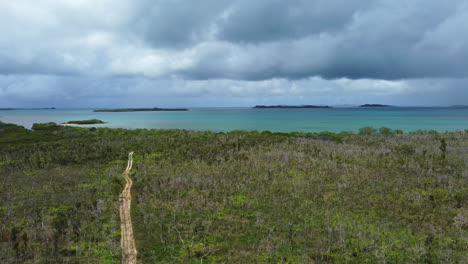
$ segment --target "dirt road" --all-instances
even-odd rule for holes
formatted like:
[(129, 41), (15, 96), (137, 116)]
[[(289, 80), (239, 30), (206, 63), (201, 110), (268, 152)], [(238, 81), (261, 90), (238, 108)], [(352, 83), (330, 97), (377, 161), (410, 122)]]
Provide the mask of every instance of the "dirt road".
[(132, 181), (128, 175), (132, 167), (133, 161), (133, 157), (132, 159), (133, 152), (129, 152), (128, 161), (127, 167), (122, 174), (126, 181), (126, 184), (122, 192), (119, 197), (119, 203), (121, 235), (121, 264), (137, 264), (137, 252), (133, 233), (133, 229), (131, 219), (131, 193)]

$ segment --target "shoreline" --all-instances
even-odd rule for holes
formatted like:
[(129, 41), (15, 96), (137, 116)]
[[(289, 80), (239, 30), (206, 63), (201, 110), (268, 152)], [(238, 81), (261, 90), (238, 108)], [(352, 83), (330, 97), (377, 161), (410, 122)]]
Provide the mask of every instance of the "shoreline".
[(97, 119), (112, 122), (95, 127), (104, 127), (138, 129), (184, 129), (202, 131), (226, 132), (236, 130), (260, 131), (267, 130), (275, 132), (314, 132), (329, 131), (338, 132), (351, 130), (357, 132), (361, 127), (368, 126), (379, 127), (383, 126), (408, 132), (420, 130), (435, 130), (441, 132), (463, 130), (468, 129), (468, 108), (448, 108), (406, 109), (399, 108), (349, 108), (345, 109), (335, 108), (322, 110), (318, 109), (228, 109), (222, 110), (210, 109), (185, 112), (155, 112), (111, 113), (93, 113), (89, 110), (69, 110), (44, 112), (34, 111), (23, 112), (0, 111), (0, 120), (21, 125), (31, 129), (33, 123), (55, 122), (60, 123), (65, 123), (79, 119)]
[[(79, 126), (77, 127), (83, 126), (98, 125), (107, 124), (111, 122), (104, 122), (102, 123), (90, 124), (86, 124), (70, 123), (57, 123), (58, 126), (70, 127)], [(0, 121), (1, 123), (1, 119)]]
[(418, 129), (406, 131), (396, 128), (395, 129), (388, 127), (376, 127), (368, 126), (359, 128), (356, 130), (346, 130), (332, 131), (328, 130), (312, 131), (302, 131), (298, 130), (292, 131), (258, 130), (236, 129), (223, 131), (204, 129), (194, 129), (172, 128), (145, 128), (137, 127), (133, 128), (123, 127), (109, 127), (104, 125), (112, 123), (110, 122), (106, 122), (95, 124), (62, 123), (49, 122), (41, 123), (34, 123), (29, 127), (20, 124), (12, 123), (7, 123), (0, 120), (0, 124), (11, 124), (34, 132), (33, 126), (34, 124), (45, 125), (53, 124), (57, 127), (85, 128), (94, 128), (115, 130), (122, 129), (131, 131), (136, 130), (163, 131), (190, 131), (198, 133), (215, 133), (213, 134), (223, 133), (227, 134), (236, 133), (271, 134), (276, 135), (303, 136), (320, 134), (339, 135), (366, 135), (370, 136), (387, 135), (395, 135), (404, 134), (408, 135), (415, 134), (437, 134), (456, 133), (467, 132), (468, 129), (460, 129), (440, 131), (432, 129)]

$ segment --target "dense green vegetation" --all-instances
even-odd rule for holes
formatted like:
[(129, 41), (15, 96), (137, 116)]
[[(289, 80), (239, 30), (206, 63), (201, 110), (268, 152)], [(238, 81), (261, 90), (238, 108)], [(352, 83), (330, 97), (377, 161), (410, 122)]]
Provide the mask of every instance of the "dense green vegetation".
[(66, 123), (69, 124), (81, 124), (79, 125), (88, 124), (101, 124), (106, 123), (101, 120), (97, 119), (91, 119), (87, 120), (80, 120), (70, 121)]
[(140, 261), (147, 263), (467, 263), (468, 229), (468, 132), (441, 133), (420, 131), (406, 134), (386, 128), (364, 128), (358, 133), (284, 133), (235, 131), (228, 133), (199, 132), (179, 130), (118, 129), (61, 127), (53, 123), (34, 125), (31, 131), (15, 125), (0, 123), (0, 263), (119, 263), (119, 238), (118, 197), (123, 185), (121, 174), (126, 165), (128, 151), (135, 151), (133, 168), (130, 175), (134, 181), (132, 214)]

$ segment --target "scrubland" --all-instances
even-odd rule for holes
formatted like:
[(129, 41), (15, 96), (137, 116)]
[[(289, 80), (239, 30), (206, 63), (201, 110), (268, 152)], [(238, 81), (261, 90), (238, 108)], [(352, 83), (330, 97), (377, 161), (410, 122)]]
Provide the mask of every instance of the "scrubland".
[(125, 184), (121, 174), (126, 165), (128, 152), (134, 151), (134, 166), (130, 174), (133, 181), (132, 219), (141, 263), (468, 263), (468, 131), (440, 133), (429, 131), (406, 133), (385, 129), (362, 128), (359, 133), (283, 133), (235, 131), (228, 133), (201, 132), (178, 130), (137, 130), (63, 127), (52, 124), (36, 124), (31, 131), (15, 125), (0, 123), (0, 263), (119, 263), (119, 230), (118, 196)]

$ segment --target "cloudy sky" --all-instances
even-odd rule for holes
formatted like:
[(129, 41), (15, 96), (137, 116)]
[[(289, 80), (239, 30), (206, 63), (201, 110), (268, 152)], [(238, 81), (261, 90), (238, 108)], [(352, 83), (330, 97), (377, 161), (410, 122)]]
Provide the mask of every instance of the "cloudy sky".
[(257, 104), (325, 104), (332, 105), (374, 103), (402, 105), (441, 105), (468, 104), (468, 0), (410, 0), (406, 1), (384, 0), (183, 0), (0, 0), (0, 107), (146, 107), (249, 106)]

